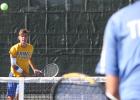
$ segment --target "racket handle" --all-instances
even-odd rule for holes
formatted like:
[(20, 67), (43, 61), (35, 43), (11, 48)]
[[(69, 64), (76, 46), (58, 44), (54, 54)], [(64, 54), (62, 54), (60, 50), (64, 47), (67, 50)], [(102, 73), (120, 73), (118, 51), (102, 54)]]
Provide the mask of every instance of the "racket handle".
[(107, 99), (110, 100), (119, 100), (117, 98), (110, 94), (111, 93), (106, 92)]

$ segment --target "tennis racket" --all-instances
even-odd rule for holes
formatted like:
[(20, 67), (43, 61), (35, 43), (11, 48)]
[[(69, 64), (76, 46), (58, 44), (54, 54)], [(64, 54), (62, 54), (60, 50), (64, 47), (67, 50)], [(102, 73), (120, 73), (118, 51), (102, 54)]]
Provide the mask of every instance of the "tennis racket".
[(55, 84), (54, 85), (51, 90), (52, 94), (51, 100), (107, 100), (107, 96), (106, 98), (104, 87), (103, 88), (102, 84), (97, 83), (94, 79), (89, 76), (85, 75), (86, 74), (76, 73), (70, 73), (63, 75), (61, 79)]
[(41, 71), (44, 73), (42, 75), (45, 77), (53, 77), (57, 76), (58, 72), (59, 72), (59, 68), (57, 64), (53, 63), (49, 64), (47, 64)]

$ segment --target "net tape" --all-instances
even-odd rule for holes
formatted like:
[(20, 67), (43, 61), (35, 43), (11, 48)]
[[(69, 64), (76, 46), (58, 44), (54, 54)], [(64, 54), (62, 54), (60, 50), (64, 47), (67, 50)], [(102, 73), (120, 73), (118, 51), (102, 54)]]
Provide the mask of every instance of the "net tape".
[[(3, 83), (11, 81), (14, 82), (19, 83), (20, 81), (24, 81), (24, 83), (55, 83), (59, 81), (57, 80), (59, 80), (63, 77), (17, 77), (19, 78), (15, 77), (0, 77), (0, 83)], [(96, 76), (98, 77), (91, 77), (97, 82), (105, 82), (105, 77), (100, 77)], [(72, 79), (70, 80), (64, 82), (67, 82), (73, 81), (76, 79)]]

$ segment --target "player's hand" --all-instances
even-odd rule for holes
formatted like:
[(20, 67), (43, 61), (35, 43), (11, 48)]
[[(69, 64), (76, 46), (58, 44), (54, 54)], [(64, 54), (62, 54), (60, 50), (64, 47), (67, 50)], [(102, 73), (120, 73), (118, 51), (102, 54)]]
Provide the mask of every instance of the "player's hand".
[(36, 69), (32, 70), (34, 71), (34, 75), (36, 76), (40, 76), (43, 72), (40, 70)]
[(15, 71), (20, 74), (21, 77), (28, 77), (32, 76), (27, 73), (20, 67), (16, 65), (15, 67), (14, 65), (14, 71)]

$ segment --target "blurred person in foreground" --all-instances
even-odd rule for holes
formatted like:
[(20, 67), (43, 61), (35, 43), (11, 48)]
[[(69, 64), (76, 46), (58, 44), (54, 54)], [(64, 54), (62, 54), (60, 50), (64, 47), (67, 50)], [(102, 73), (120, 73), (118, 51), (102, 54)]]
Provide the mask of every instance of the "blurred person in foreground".
[(103, 46), (100, 60), (97, 66), (96, 71), (98, 74), (105, 74), (106, 78), (106, 94), (114, 96), (116, 99), (113, 100), (140, 100), (140, 0), (138, 0), (133, 3), (121, 9), (112, 15), (108, 21), (107, 25), (106, 25), (103, 43)]
[[(36, 68), (32, 61), (33, 46), (31, 44), (27, 43), (28, 39), (28, 35), (29, 31), (26, 29), (21, 29), (18, 34), (19, 43), (16, 44), (11, 47), (9, 53), (10, 54), (11, 66), (9, 77), (21, 77), (30, 76), (29, 71), (30, 67), (31, 67), (35, 75), (36, 74), (43, 73), (40, 70), (36, 69)], [(12, 100), (17, 96), (16, 98), (18, 99), (18, 88), (19, 88), (17, 83), (11, 82), (8, 83), (7, 92), (7, 100)]]

